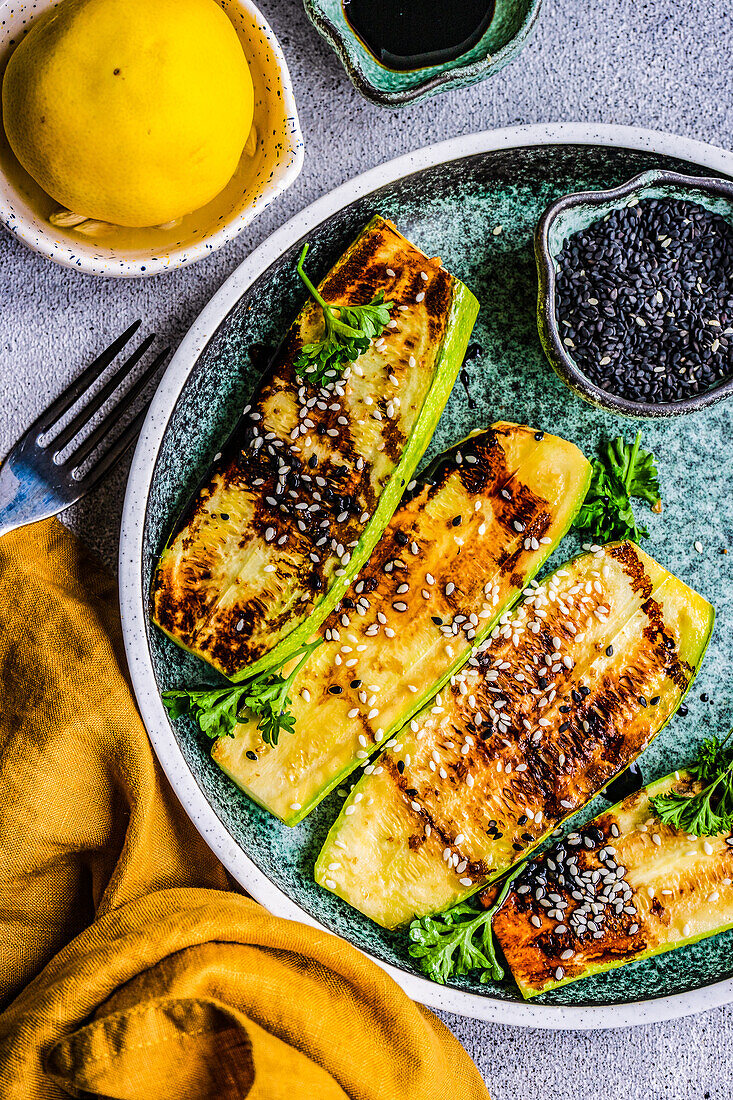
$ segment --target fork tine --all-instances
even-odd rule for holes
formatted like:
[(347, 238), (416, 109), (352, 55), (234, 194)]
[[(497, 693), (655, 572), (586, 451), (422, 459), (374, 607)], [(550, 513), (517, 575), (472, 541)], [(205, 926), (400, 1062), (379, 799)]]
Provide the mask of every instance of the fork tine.
[(129, 341), (141, 324), (142, 320), (137, 320), (124, 332), (83, 371), (36, 420), (29, 431), (39, 434), (46, 432), (77, 401), (96, 380)]
[(131, 406), (161, 365), (171, 349), (167, 348), (159, 353), (130, 388), (89, 435), (78, 446), (61, 466), (62, 470), (65, 467), (77, 468), (92, 451), (101, 443)]
[(152, 345), (155, 339), (155, 335), (149, 335), (122, 365), (118, 367), (107, 381), (75, 415), (62, 431), (49, 443), (55, 458), (89, 422), (90, 420), (112, 395), (124, 379), (133, 369)]
[(87, 474), (75, 481), (81, 489), (81, 495), (85, 494), (98, 484), (116, 461), (123, 456), (126, 451), (134, 442), (141, 428), (148, 410), (147, 404), (134, 417), (111, 446)]

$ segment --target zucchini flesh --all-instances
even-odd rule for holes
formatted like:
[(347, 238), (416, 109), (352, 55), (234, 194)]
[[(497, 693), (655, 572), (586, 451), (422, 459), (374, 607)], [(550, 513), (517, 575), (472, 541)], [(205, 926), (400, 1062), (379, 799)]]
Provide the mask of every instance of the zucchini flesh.
[(325, 640), (296, 676), (291, 692), (295, 731), (281, 736), (276, 746), (263, 743), (255, 718), (239, 723), (233, 735), (218, 739), (211, 754), (216, 763), (251, 797), (290, 826), (299, 822), (330, 790), (361, 764), (369, 772), (371, 754), (431, 699), (483, 639), (565, 534), (587, 491), (590, 465), (575, 445), (523, 426), (501, 423), (464, 441), (441, 458), (434, 477), (400, 506), (348, 596), (320, 629)]
[(337, 305), (367, 303), (380, 289), (394, 304), (389, 328), (337, 378), (317, 387), (305, 384), (292, 365), (304, 345), (322, 338), (322, 310), (312, 299), (304, 306), (205, 484), (190, 503), (160, 559), (152, 586), (152, 618), (172, 639), (234, 680), (281, 662), (311, 635), (339, 600), (377, 542), (429, 442), (460, 367), (479, 306), (473, 295), (435, 260), (425, 256), (384, 219), (375, 216), (319, 286), (324, 299)]
[(447, 909), (501, 875), (541, 841), (562, 820), (577, 811), (619, 771), (633, 761), (674, 712), (689, 687), (707, 644), (714, 617), (711, 605), (632, 544), (624, 541), (574, 559), (535, 587), (516, 610), (507, 614), (455, 681), (388, 744), (376, 770), (356, 785), (330, 832), (316, 864), (316, 880), (385, 927), (394, 928), (416, 917)]
[[(733, 840), (728, 833), (707, 837), (692, 837), (656, 820), (649, 804), (651, 798), (673, 791), (692, 796), (703, 786), (686, 773), (674, 773), (627, 797), (522, 871), (494, 918), (492, 926), (523, 996), (528, 999), (561, 985), (704, 939), (733, 927)], [(539, 901), (551, 895), (561, 900), (548, 908)], [(594, 913), (590, 906), (591, 898), (600, 912)]]

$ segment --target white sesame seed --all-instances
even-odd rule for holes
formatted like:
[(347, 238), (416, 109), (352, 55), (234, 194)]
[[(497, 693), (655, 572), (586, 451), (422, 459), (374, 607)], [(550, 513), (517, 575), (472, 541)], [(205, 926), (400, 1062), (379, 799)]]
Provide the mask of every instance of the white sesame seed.
[(290, 805), (290, 809), (296, 811), (300, 809), (301, 808), (301, 804), (297, 802), (295, 802)]

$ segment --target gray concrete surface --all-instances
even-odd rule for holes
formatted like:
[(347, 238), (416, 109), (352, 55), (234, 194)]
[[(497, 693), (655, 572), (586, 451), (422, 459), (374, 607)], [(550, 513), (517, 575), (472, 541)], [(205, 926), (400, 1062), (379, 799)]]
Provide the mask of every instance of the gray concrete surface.
[[(260, 0), (260, 6), (278, 34), (292, 71), (306, 143), (306, 160), (302, 175), (286, 196), (228, 247), (192, 268), (144, 281), (121, 282), (84, 277), (51, 264), (0, 232), (0, 457), (18, 433), (90, 356), (137, 317), (175, 345), (212, 293), (253, 247), (298, 209), (354, 174), (403, 152), (451, 136), (510, 124), (556, 121), (594, 121), (649, 126), (731, 147), (733, 143), (733, 89), (729, 67), (733, 40), (732, 0), (547, 0), (536, 35), (519, 60), (489, 82), (394, 113), (369, 105), (354, 92), (335, 57), (306, 21), (300, 0)], [(733, 1097), (733, 1008), (723, 1008), (676, 1022), (617, 1031), (558, 1033), (484, 1024), (454, 1016), (443, 1016), (479, 1065), (495, 1100), (718, 1100)], [(127, 468), (124, 464), (107, 483), (66, 518), (113, 565)]]

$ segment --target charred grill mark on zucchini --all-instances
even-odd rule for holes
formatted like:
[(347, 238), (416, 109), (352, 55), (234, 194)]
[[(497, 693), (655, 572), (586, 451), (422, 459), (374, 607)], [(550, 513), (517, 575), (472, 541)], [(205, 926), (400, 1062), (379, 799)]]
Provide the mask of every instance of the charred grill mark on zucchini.
[(660, 824), (651, 811), (650, 798), (673, 791), (694, 795), (703, 785), (685, 773), (673, 773), (630, 796), (577, 831), (570, 833), (556, 846), (522, 871), (493, 920), (493, 928), (524, 997), (531, 997), (563, 984), (668, 950), (733, 926), (733, 850), (725, 833), (714, 837), (690, 837), (669, 826)]
[[(328, 861), (337, 838), (348, 854), (339, 853), (344, 874), (327, 876), (341, 896), (387, 928), (447, 907), (510, 867), (564, 819), (580, 808), (640, 753), (677, 707), (706, 646), (712, 623), (712, 608), (635, 546), (625, 544), (579, 558), (530, 591), (523, 606), (501, 617), (500, 624), (454, 681), (400, 733), (390, 755), (382, 756), (383, 775), (362, 780), (355, 790), (363, 799), (347, 802), (319, 858), (318, 869)], [(427, 833), (420, 850), (407, 853), (404, 838)], [(389, 823), (389, 837), (384, 835), (378, 809), (367, 813), (363, 803), (370, 797)], [(369, 859), (362, 858), (360, 833), (369, 831)], [(653, 645), (645, 631), (650, 615), (654, 623)]]
[[(507, 543), (518, 549), (512, 556), (522, 584), (537, 569), (567, 527), (585, 491), (590, 466), (577, 449), (568, 443), (547, 435), (540, 446), (531, 429), (502, 424), (462, 442), (441, 458), (402, 503), (354, 584), (321, 626), (324, 641), (295, 680), (292, 694), (295, 731), (275, 747), (263, 745), (254, 722), (241, 722), (233, 738), (222, 738), (214, 748), (214, 759), (245, 791), (290, 824), (296, 823), (342, 778), (357, 766), (370, 767), (370, 758), (468, 657), (472, 646), (485, 636), (503, 607), (517, 595), (516, 573), (504, 574), (496, 563)], [(550, 537), (533, 549), (509, 521), (518, 499), (533, 500), (537, 514), (548, 518)], [(509, 484), (514, 490), (504, 498), (500, 492)], [(378, 767), (389, 766), (389, 756)]]
[(297, 645), (294, 632), (312, 616), (329, 612), (348, 576), (365, 557), (398, 498), (399, 478), (392, 478), (401, 462), (409, 480), (447, 395), (478, 307), (473, 297), (437, 261), (426, 258), (382, 218), (375, 218), (322, 283), (321, 294), (333, 305), (366, 302), (381, 288), (394, 303), (390, 323), (369, 349), (330, 383), (311, 387), (294, 373), (293, 360), (304, 345), (319, 335), (323, 325), (321, 308), (311, 299), (298, 316), (211, 475), (185, 513), (159, 563), (152, 589), (153, 618), (171, 637), (233, 677), (244, 665), (264, 667), (277, 643)]

